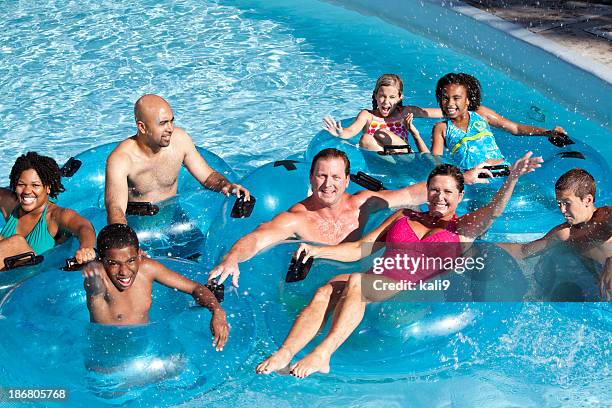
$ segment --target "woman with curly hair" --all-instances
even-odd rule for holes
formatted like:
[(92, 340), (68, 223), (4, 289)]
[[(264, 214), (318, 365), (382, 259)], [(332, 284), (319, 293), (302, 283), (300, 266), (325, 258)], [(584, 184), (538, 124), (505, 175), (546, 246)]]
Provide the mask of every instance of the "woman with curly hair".
[(78, 237), (80, 246), (75, 255), (77, 262), (82, 263), (95, 259), (95, 232), (91, 223), (72, 210), (60, 207), (51, 202), (49, 198), (54, 198), (63, 191), (60, 169), (54, 159), (30, 151), (17, 159), (11, 170), (10, 177), (10, 189), (0, 188), (0, 210), (6, 222), (0, 233), (0, 271), (4, 266), (4, 258), (32, 251), (37, 254), (45, 252), (64, 241), (69, 234)]
[(435, 155), (442, 155), (446, 146), (456, 165), (464, 169), (470, 169), (483, 162), (489, 165), (508, 164), (498, 146), (489, 126), (500, 128), (515, 135), (536, 136), (547, 136), (553, 145), (562, 146), (573, 143), (568, 137), (564, 129), (558, 126), (549, 130), (538, 127), (516, 123), (500, 115), (491, 109), (481, 105), (481, 86), (479, 80), (469, 74), (461, 73), (448, 73), (438, 81), (435, 92), (438, 103), (446, 120), (438, 123), (433, 127), (431, 152)]

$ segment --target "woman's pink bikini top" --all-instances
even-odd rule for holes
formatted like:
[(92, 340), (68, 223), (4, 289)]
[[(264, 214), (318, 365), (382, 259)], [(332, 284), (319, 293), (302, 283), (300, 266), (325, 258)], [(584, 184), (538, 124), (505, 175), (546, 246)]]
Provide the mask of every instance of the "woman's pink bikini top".
[(421, 280), (425, 281), (445, 271), (441, 266), (450, 258), (454, 259), (461, 255), (460, 238), (456, 231), (456, 215), (449, 221), (445, 229), (427, 235), (420, 240), (408, 221), (417, 214), (408, 210), (408, 214), (397, 219), (386, 234), (387, 246), (383, 258), (403, 259), (407, 257), (415, 259), (421, 258), (419, 269), (413, 270), (406, 270), (403, 266), (393, 263), (394, 267), (384, 269), (382, 274), (397, 281), (410, 281), (417, 282)]

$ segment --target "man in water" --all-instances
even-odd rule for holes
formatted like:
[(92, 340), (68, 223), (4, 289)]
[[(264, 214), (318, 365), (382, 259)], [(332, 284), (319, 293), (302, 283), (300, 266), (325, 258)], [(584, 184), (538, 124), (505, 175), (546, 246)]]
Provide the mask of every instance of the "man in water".
[(126, 210), (128, 201), (145, 202), (158, 202), (177, 195), (178, 175), (182, 165), (206, 188), (226, 194), (245, 195), (247, 200), (250, 198), (248, 190), (241, 186), (230, 182), (222, 175), (209, 166), (196, 149), (190, 136), (182, 128), (175, 128), (173, 111), (164, 99), (156, 95), (147, 94), (138, 99), (133, 109), (137, 127), (137, 134), (121, 142), (108, 157), (106, 167), (105, 203), (108, 224), (119, 223), (126, 224)]
[(84, 285), (87, 295), (87, 304), (92, 322), (110, 325), (135, 325), (144, 324), (149, 321), (148, 313), (152, 303), (152, 283), (156, 281), (166, 286), (192, 295), (198, 304), (210, 310), (212, 314), (210, 325), (213, 336), (213, 346), (218, 351), (222, 350), (228, 339), (229, 329), (224, 311), (211, 291), (207, 288), (167, 268), (160, 263), (145, 256), (141, 256), (138, 239), (132, 228), (124, 224), (111, 224), (101, 230), (97, 239), (97, 246), (101, 260), (89, 263), (83, 268)]
[[(399, 208), (425, 203), (427, 195), (426, 183), (422, 182), (397, 190), (370, 191), (365, 190), (352, 195), (345, 192), (349, 182), (350, 163), (345, 153), (337, 149), (329, 148), (321, 151), (313, 158), (310, 171), (310, 180), (312, 195), (291, 207), (288, 211), (279, 214), (270, 221), (260, 225), (256, 230), (237, 241), (227, 253), (219, 265), (212, 269), (209, 275), (209, 282), (218, 276), (221, 284), (231, 274), (233, 286), (238, 286), (239, 272), (238, 264), (251, 258), (263, 249), (286, 239), (296, 239), (332, 245), (347, 241), (354, 241), (360, 238), (368, 218), (371, 213), (387, 208)], [(483, 168), (484, 162), (465, 174), (466, 183), (487, 182), (477, 177), (482, 173), (491, 176), (491, 172)]]
[(592, 175), (583, 169), (575, 168), (562, 175), (555, 184), (555, 193), (559, 208), (566, 221), (550, 230), (545, 236), (533, 242), (521, 244), (499, 244), (516, 258), (520, 259), (534, 255), (562, 242), (577, 250), (581, 255), (594, 260), (603, 266), (599, 281), (601, 295), (604, 300), (611, 300), (612, 291), (612, 206), (595, 207), (596, 184)]

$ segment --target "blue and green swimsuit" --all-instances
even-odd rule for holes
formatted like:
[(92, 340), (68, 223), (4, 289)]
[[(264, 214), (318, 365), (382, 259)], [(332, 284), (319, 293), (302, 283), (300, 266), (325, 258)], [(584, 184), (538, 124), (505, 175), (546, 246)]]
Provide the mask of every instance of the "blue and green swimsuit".
[[(42, 215), (30, 233), (25, 238), (26, 241), (36, 254), (40, 254), (49, 250), (55, 246), (55, 238), (49, 233), (46, 218), (48, 206), (45, 206)], [(7, 238), (16, 234), (18, 219), (19, 206), (17, 206), (10, 214), (4, 226), (0, 232), (0, 236)]]
[(454, 125), (450, 119), (446, 120), (446, 127), (445, 144), (450, 151), (450, 155), (458, 166), (463, 169), (470, 169), (488, 159), (505, 159), (499, 148), (491, 131), (488, 123), (476, 112), (470, 111), (467, 131), (464, 131)]

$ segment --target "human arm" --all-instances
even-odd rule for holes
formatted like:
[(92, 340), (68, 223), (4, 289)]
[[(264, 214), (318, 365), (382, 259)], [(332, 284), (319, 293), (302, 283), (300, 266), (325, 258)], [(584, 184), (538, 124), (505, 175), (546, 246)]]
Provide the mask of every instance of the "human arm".
[(75, 253), (75, 257), (78, 263), (85, 263), (94, 260), (96, 256), (94, 248), (96, 243), (96, 237), (94, 229), (91, 223), (80, 215), (75, 211), (70, 209), (60, 207), (56, 207), (52, 214), (53, 220), (57, 225), (59, 230), (67, 231), (79, 240), (79, 248)]
[(610, 301), (612, 297), (612, 257), (608, 257), (605, 262), (603, 270), (599, 281), (601, 297), (607, 301)]
[(516, 259), (524, 259), (535, 255), (548, 249), (553, 245), (561, 241), (560, 237), (561, 231), (567, 227), (564, 223), (552, 229), (543, 237), (531, 242), (525, 243), (498, 243), (497, 245), (507, 251), (510, 255)]
[(225, 255), (220, 263), (210, 271), (208, 280), (209, 282), (219, 276), (219, 283), (223, 283), (232, 274), (232, 284), (237, 288), (240, 273), (238, 264), (251, 258), (265, 248), (286, 239), (298, 236), (304, 221), (299, 219), (299, 215), (287, 212), (283, 212), (275, 217), (270, 221), (262, 224), (255, 230), (241, 238), (235, 243)]
[[(424, 181), (396, 190), (383, 190), (376, 192), (362, 192), (358, 194), (367, 194), (371, 197), (380, 198), (379, 203), (373, 210), (378, 210), (384, 208), (404, 208), (410, 206), (414, 206), (422, 204), (427, 201), (427, 183)], [(487, 164), (483, 162), (468, 171), (464, 172), (464, 179), (466, 184), (488, 183), (487, 179), (478, 178), (478, 174), (486, 174), (492, 176), (491, 172), (483, 167)]]
[(338, 137), (344, 139), (349, 139), (353, 137), (363, 130), (371, 117), (371, 114), (366, 110), (362, 110), (358, 115), (355, 121), (347, 128), (343, 129), (340, 121), (335, 121), (335, 119), (330, 116), (326, 116), (323, 120), (323, 128), (329, 132), (333, 136)]
[(183, 131), (179, 140), (181, 145), (185, 150), (185, 154), (183, 163), (192, 176), (204, 187), (213, 191), (220, 192), (227, 196), (234, 193), (238, 198), (244, 195), (246, 200), (250, 200), (250, 192), (244, 187), (238, 184), (231, 182), (220, 173), (213, 169), (205, 160), (197, 150), (191, 138)]
[(432, 133), (432, 141), (431, 152), (433, 155), (440, 156), (444, 153), (445, 139), (445, 135), (446, 125), (444, 122), (440, 122), (433, 126)]
[(229, 333), (229, 328), (226, 318), (226, 314), (212, 292), (206, 287), (197, 283), (153, 260), (145, 260), (149, 265), (149, 269), (154, 280), (167, 287), (179, 290), (192, 296), (199, 305), (207, 308), (211, 313), (210, 329), (213, 336), (213, 346), (218, 351), (222, 351), (227, 341)]
[(538, 168), (543, 161), (541, 157), (536, 157), (532, 158), (532, 152), (527, 152), (524, 156), (517, 160), (510, 169), (510, 174), (502, 186), (493, 197), (491, 201), (486, 205), (475, 211), (467, 214), (459, 218), (457, 222), (457, 230), (458, 234), (469, 239), (474, 239), (483, 234), (502, 213), (510, 199), (519, 177)]
[(105, 204), (107, 215), (107, 222), (109, 225), (114, 223), (127, 224), (126, 213), (128, 198), (128, 175), (131, 160), (129, 156), (120, 152), (113, 151), (108, 158), (106, 164), (105, 199)]
[(409, 131), (415, 141), (416, 146), (420, 153), (430, 153), (429, 149), (421, 138), (420, 134), (413, 121), (414, 115), (413, 113), (410, 113), (404, 118), (405, 124)]
[(404, 113), (412, 113), (415, 117), (434, 118), (442, 118), (443, 116), (442, 110), (439, 108), (423, 108), (416, 106), (412, 105), (404, 106)]
[(295, 253), (296, 260), (303, 251), (304, 253), (303, 264), (310, 258), (321, 258), (345, 262), (353, 262), (365, 258), (384, 246), (384, 238), (386, 233), (394, 222), (403, 215), (403, 210), (399, 210), (384, 220), (382, 224), (359, 240), (352, 242), (347, 242), (336, 245), (328, 246), (318, 246), (302, 243)]
[(15, 193), (11, 190), (4, 188), (0, 188), (0, 211), (4, 219), (7, 219), (11, 211), (17, 206), (18, 202)]
[(556, 126), (552, 129), (546, 129), (539, 127), (517, 123), (510, 120), (500, 115), (491, 109), (483, 106), (481, 106), (477, 109), (477, 113), (481, 115), (490, 125), (507, 131), (514, 135), (533, 136), (539, 136), (567, 138), (567, 134), (563, 128)]

